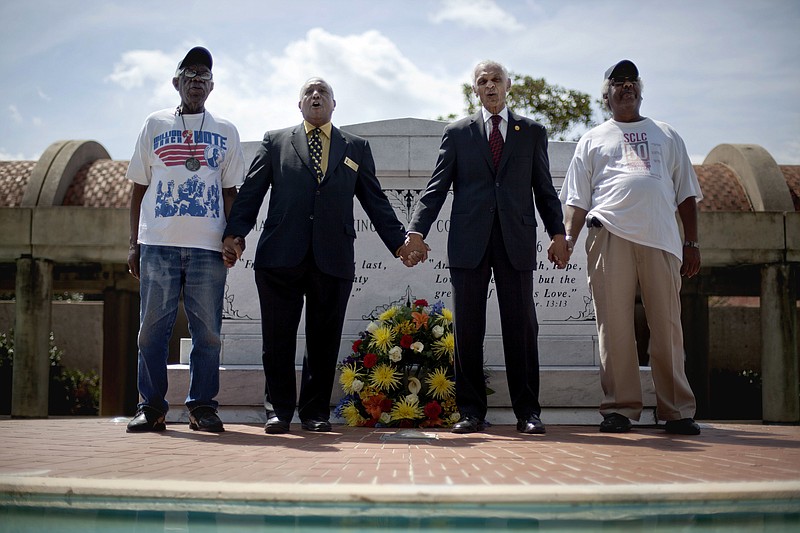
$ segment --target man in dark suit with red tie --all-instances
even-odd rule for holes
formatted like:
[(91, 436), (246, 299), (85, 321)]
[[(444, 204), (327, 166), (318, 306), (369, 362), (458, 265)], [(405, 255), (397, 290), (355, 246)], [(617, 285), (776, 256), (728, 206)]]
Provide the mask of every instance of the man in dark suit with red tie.
[(551, 239), (547, 257), (559, 268), (565, 268), (572, 248), (565, 237), (561, 205), (550, 178), (546, 129), (536, 122), (510, 112), (506, 106), (506, 96), (511, 84), (506, 69), (495, 61), (483, 61), (474, 68), (473, 89), (483, 105), (480, 112), (445, 127), (437, 162), (432, 177), (415, 210), (407, 238), (409, 248), (417, 258), (427, 256), (423, 239), (435, 221), (451, 187), (453, 192), (447, 251), (454, 297), (456, 355), (455, 370), (457, 403), (461, 418), (452, 428), (455, 433), (472, 433), (483, 429), (487, 406), (483, 367), (484, 361), (483, 346), (486, 324), (487, 291), (492, 274), (496, 283), (508, 384), (518, 432), (529, 434), (545, 433), (539, 401), (538, 325), (533, 300), (533, 273), (536, 268), (537, 226), (534, 203)]
[[(255, 256), (255, 277), (260, 300), (263, 350), (262, 357), (265, 375), (266, 434), (287, 433), (296, 407), (304, 430), (329, 431), (330, 400), (346, 310), (355, 274), (354, 257), (355, 228), (352, 198), (357, 197), (380, 237), (392, 254), (399, 255), (404, 249), (405, 229), (397, 218), (376, 177), (374, 161), (368, 141), (332, 126), (331, 117), (335, 107), (333, 91), (326, 81), (312, 77), (301, 89), (299, 104), (304, 120), (299, 126), (266, 133), (230, 213), (225, 233), (223, 253), (229, 266), (236, 261), (244, 247), (244, 238), (254, 225), (265, 195), (271, 189), (268, 211)], [(306, 346), (299, 400), (296, 395), (295, 376), (296, 336), (305, 299)]]

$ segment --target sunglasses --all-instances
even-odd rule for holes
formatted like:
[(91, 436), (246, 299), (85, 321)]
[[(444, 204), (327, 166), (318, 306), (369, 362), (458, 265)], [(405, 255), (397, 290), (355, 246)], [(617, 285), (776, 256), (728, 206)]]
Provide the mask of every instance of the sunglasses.
[(619, 76), (611, 78), (611, 82), (614, 87), (619, 87), (627, 83), (637, 84), (639, 80), (639, 77), (627, 76)]
[(212, 73), (209, 71), (205, 71), (201, 73), (189, 68), (184, 68), (181, 72), (187, 79), (193, 79), (198, 76), (201, 80), (208, 81), (212, 80)]

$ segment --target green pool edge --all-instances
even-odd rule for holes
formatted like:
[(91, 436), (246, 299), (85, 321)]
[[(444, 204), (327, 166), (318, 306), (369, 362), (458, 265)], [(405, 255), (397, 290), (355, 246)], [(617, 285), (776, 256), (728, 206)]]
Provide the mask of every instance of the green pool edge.
[(168, 480), (57, 478), (29, 476), (0, 476), (0, 507), (134, 511), (178, 511), (285, 516), (367, 516), (391, 513), (442, 517), (443, 513), (461, 517), (530, 517), (533, 512), (540, 518), (559, 519), (565, 518), (612, 519), (652, 515), (674, 515), (743, 512), (773, 514), (800, 514), (800, 481), (613, 485), (460, 485), (350, 484), (203, 482), (172, 481)]

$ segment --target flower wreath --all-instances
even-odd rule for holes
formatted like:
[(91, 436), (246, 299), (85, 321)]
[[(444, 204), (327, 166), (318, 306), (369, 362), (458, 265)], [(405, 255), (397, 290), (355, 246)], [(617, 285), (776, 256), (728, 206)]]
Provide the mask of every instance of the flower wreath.
[(453, 313), (439, 301), (430, 306), (426, 300), (420, 299), (408, 305), (393, 305), (372, 321), (352, 345), (352, 354), (339, 364), (340, 376), (339, 382), (345, 394), (334, 412), (350, 426), (385, 427), (449, 427), (459, 419), (455, 398), (455, 388), (453, 364), (455, 345), (453, 330)]

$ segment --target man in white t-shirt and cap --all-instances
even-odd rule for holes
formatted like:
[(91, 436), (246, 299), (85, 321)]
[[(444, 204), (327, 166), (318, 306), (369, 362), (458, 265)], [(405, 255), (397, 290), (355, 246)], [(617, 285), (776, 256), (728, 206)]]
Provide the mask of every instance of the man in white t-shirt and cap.
[(203, 46), (190, 49), (179, 65), (171, 82), (182, 99), (177, 108), (165, 109), (148, 115), (139, 137), (126, 176), (133, 182), (130, 218), (130, 243), (128, 263), (131, 274), (140, 281), (141, 308), (138, 341), (138, 387), (140, 398), (137, 415), (127, 425), (127, 432), (163, 431), (169, 406), (166, 400), (168, 346), (182, 294), (192, 340), (189, 390), (185, 403), (189, 411), (190, 429), (220, 433), (224, 428), (218, 414), (219, 364), (223, 299), (227, 268), (235, 262), (223, 257), (222, 234), (239, 185), (243, 184), (245, 165), (238, 132), (233, 124), (209, 113), (203, 105), (214, 87), (211, 54)]
[[(643, 407), (634, 328), (634, 309), (638, 285), (650, 330), (649, 354), (657, 401), (657, 416), (669, 434), (699, 435), (700, 429), (694, 420), (696, 403), (685, 373), (683, 338), (680, 311), (681, 275), (691, 277), (699, 273), (700, 259), (697, 229), (697, 202), (703, 197), (682, 138), (668, 124), (640, 116), (642, 81), (635, 63), (623, 59), (605, 71), (601, 95), (613, 118), (586, 133), (579, 141), (559, 197), (565, 204), (565, 224), (569, 241), (575, 242), (584, 224), (589, 228), (586, 246), (589, 282), (595, 307), (600, 351), (600, 377), (604, 396), (600, 408), (603, 419), (599, 431), (619, 433), (631, 431), (631, 419), (639, 420)], [(677, 222), (676, 211), (682, 222), (683, 237)]]

